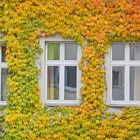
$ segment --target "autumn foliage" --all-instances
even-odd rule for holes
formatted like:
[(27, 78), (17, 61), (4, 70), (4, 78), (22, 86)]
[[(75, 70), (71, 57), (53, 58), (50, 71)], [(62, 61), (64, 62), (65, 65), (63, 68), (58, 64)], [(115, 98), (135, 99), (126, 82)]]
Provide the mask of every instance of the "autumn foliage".
[[(5, 110), (5, 123), (3, 139), (10, 140), (90, 140), (127, 140), (131, 139), (136, 140), (140, 140), (140, 107), (132, 107), (127, 109), (120, 114), (112, 114), (107, 111), (107, 106), (104, 104), (103, 99), (105, 88), (105, 70), (103, 67), (105, 60), (105, 54), (107, 53), (111, 43), (115, 41), (134, 42), (140, 40), (140, 0), (4, 0), (0, 2), (0, 31), (3, 35), (2, 39), (6, 44), (7, 49), (6, 56), (9, 74), (7, 82), (8, 86), (8, 93), (7, 106)], [(83, 52), (81, 61), (79, 65), (82, 72), (82, 85), (81, 92), (82, 98), (80, 106), (74, 107), (57, 107), (51, 108), (47, 107), (43, 109), (39, 99), (40, 93), (40, 89), (38, 83), (38, 75), (40, 70), (36, 65), (36, 60), (42, 52), (39, 46), (39, 38), (55, 35), (56, 34), (60, 34), (65, 38), (73, 38), (82, 48)]]

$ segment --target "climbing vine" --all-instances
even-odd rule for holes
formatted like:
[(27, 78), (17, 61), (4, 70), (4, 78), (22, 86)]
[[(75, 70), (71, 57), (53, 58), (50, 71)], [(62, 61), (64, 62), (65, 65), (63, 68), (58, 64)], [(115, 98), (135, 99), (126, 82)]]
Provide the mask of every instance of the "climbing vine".
[[(137, 42), (140, 38), (140, 4), (139, 0), (4, 0), (0, 2), (0, 33), (2, 33), (2, 43), (6, 41), (6, 59), (8, 66), (8, 81), (7, 79), (8, 91), (7, 104), (4, 115), (5, 123), (4, 128), (0, 126), (4, 132), (2, 139), (11, 140), (54, 140), (58, 139), (63, 140), (67, 139), (70, 140), (95, 140), (112, 140), (117, 139), (122, 140), (130, 138), (136, 140), (140, 139), (140, 107), (132, 107), (125, 110), (120, 114), (112, 114), (107, 112), (107, 108), (103, 101), (104, 91), (106, 90), (105, 83), (105, 70), (103, 67), (105, 60), (105, 54), (107, 53), (111, 43), (115, 41), (132, 42)], [(82, 82), (81, 93), (82, 97), (81, 104), (76, 107), (48, 107), (42, 108), (40, 100), (39, 76), (40, 70), (36, 65), (36, 61), (39, 57), (42, 51), (39, 45), (39, 39), (45, 37), (54, 35), (59, 33), (65, 38), (73, 38), (82, 48), (82, 57), (79, 66), (82, 72)]]

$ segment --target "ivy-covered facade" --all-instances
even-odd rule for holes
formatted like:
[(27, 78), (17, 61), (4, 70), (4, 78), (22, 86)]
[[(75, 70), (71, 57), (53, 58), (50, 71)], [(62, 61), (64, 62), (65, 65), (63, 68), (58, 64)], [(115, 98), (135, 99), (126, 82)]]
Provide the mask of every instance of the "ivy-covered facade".
[[(140, 140), (140, 123), (139, 92), (138, 88), (139, 72), (139, 57), (140, 23), (140, 5), (139, 0), (71, 0), (69, 1), (63, 0), (5, 0), (0, 2), (0, 15), (1, 51), (0, 67), (1, 69), (1, 76), (6, 77), (8, 72), (8, 76), (6, 82), (1, 80), (1, 85), (5, 85), (7, 90), (5, 91), (3, 86), (1, 86), (1, 94), (7, 92), (7, 97), (1, 96), (1, 100), (7, 100), (1, 104), (6, 105), (1, 113), (0, 120), (0, 131), (1, 139), (8, 140), (85, 140), (127, 140), (131, 139), (136, 140)], [(125, 107), (121, 113), (114, 114), (108, 111), (109, 106), (121, 107)]]

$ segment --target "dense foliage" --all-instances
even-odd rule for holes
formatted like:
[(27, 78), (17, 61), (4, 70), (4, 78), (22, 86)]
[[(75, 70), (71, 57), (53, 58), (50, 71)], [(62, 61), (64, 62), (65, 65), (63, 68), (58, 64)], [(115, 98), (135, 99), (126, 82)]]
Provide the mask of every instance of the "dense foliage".
[[(4, 113), (0, 118), (1, 123), (5, 118), (5, 125), (0, 125), (0, 130), (2, 130), (2, 139), (11, 140), (58, 140), (78, 140), (103, 140), (101, 139), (112, 140), (116, 139), (121, 140), (129, 139), (138, 140), (140, 139), (140, 107), (129, 108), (122, 112), (122, 114), (111, 114), (106, 111), (106, 107), (103, 102), (103, 99), (105, 87), (105, 71), (103, 67), (105, 59), (105, 55), (107, 52), (110, 44), (114, 41), (134, 42), (140, 39), (140, 4), (139, 0), (6, 0), (0, 1), (0, 32), (4, 35), (2, 39), (6, 42), (7, 47), (6, 56), (9, 74), (7, 82), (8, 86), (8, 93), (7, 106)], [(82, 72), (82, 80), (83, 85), (81, 89), (82, 98), (81, 105), (76, 107), (61, 107), (49, 108), (47, 107), (43, 109), (39, 99), (40, 91), (38, 83), (38, 75), (40, 70), (36, 65), (36, 60), (41, 52), (39, 45), (39, 38), (53, 35), (58, 33), (61, 34), (64, 38), (69, 37), (74, 39), (77, 43), (81, 45), (83, 52), (82, 58), (79, 66)]]

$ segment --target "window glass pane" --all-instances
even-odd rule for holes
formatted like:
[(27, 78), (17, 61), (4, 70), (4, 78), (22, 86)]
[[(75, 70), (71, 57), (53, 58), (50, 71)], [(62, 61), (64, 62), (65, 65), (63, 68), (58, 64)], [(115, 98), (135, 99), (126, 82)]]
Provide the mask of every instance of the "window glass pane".
[(47, 85), (47, 99), (50, 100), (55, 100), (59, 99), (59, 66), (48, 66), (48, 77), (47, 82), (48, 80)]
[(134, 45), (131, 45), (130, 50), (130, 60), (140, 60), (140, 43), (138, 43)]
[(124, 67), (113, 67), (112, 70), (112, 77), (113, 75), (112, 82), (112, 100), (124, 100)]
[(6, 47), (4, 46), (2, 46), (2, 51), (1, 60), (2, 62), (6, 62)]
[(65, 60), (77, 60), (77, 44), (71, 43), (66, 43), (65, 46)]
[(112, 46), (112, 60), (124, 60), (125, 52), (125, 48), (124, 44), (118, 43), (114, 43)]
[(75, 66), (65, 66), (65, 86), (64, 91), (65, 89), (64, 93), (65, 97), (63, 98), (66, 100), (76, 100), (76, 88), (77, 84), (76, 86), (77, 80), (76, 81), (77, 77), (77, 67)]
[(48, 60), (59, 60), (60, 58), (60, 44), (58, 43), (48, 43), (48, 55), (47, 53), (48, 57)]
[(2, 68), (1, 71), (1, 101), (6, 101), (7, 94), (6, 81), (8, 73), (8, 69), (6, 68)]
[(131, 67), (130, 70), (130, 100), (140, 100), (140, 67)]

